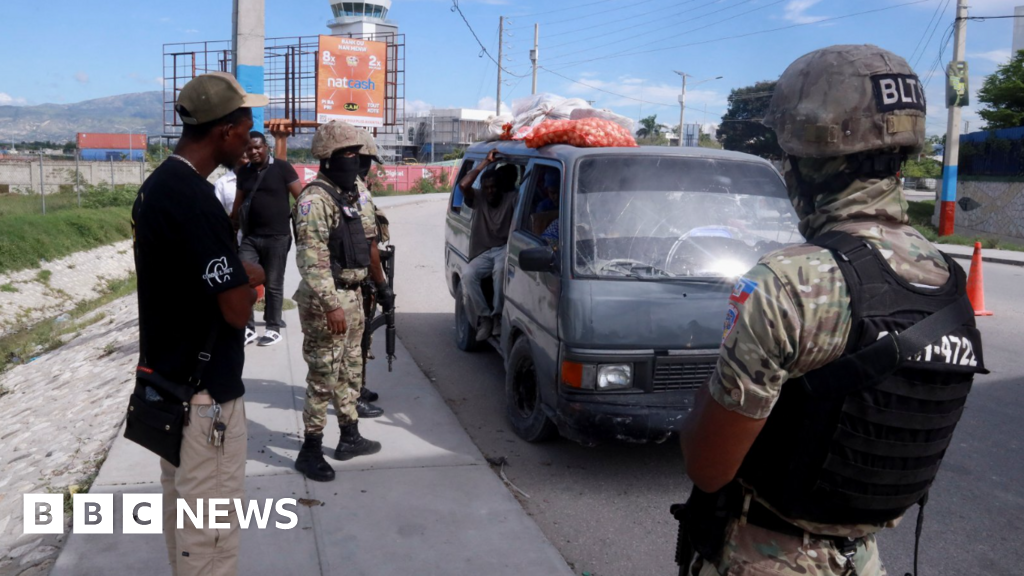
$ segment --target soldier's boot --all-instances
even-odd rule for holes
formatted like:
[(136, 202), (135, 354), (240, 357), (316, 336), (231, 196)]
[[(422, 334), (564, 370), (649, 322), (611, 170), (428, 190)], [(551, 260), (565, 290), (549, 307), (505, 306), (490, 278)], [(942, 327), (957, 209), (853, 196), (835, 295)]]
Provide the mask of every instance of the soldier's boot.
[(341, 438), (337, 448), (334, 454), (334, 458), (338, 460), (348, 460), (358, 456), (369, 455), (377, 453), (381, 450), (381, 443), (367, 439), (361, 436), (358, 427), (358, 422), (341, 426)]
[[(363, 386), (360, 393), (360, 399), (364, 400), (368, 402), (376, 402), (379, 398), (379, 394)], [(371, 358), (369, 354), (367, 358)]]
[(304, 442), (295, 462), (295, 469), (311, 480), (319, 482), (332, 481), (335, 477), (335, 471), (325, 460), (322, 449), (323, 433), (314, 434), (306, 433)]
[(367, 401), (360, 397), (356, 403), (356, 407), (359, 418), (375, 418), (380, 416), (384, 413), (383, 409)]

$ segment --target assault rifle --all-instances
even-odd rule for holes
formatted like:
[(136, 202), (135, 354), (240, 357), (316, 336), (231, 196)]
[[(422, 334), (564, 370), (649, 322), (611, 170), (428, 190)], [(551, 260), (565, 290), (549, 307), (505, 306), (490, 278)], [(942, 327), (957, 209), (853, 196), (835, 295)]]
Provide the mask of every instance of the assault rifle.
[[(363, 297), (365, 324), (361, 345), (363, 360), (363, 383), (365, 387), (365, 365), (367, 359), (373, 359), (370, 349), (372, 344), (372, 335), (374, 331), (382, 326), (386, 326), (385, 338), (389, 372), (392, 371), (392, 364), (395, 357), (396, 337), (395, 314), (395, 306), (391, 307), (390, 311), (377, 315), (376, 291), (371, 280), (367, 279), (363, 284)], [(388, 285), (394, 289), (395, 259), (395, 246), (389, 246), (380, 252), (381, 263)]]

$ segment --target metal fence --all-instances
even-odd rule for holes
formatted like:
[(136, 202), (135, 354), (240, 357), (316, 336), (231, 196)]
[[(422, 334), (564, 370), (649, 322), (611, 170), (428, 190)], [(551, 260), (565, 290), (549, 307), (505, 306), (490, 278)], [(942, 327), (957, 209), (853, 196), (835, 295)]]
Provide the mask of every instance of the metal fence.
[(970, 177), (989, 177), (1024, 178), (1024, 127), (970, 133), (960, 137), (959, 175)]
[(34, 157), (0, 158), (0, 214), (23, 213), (33, 206), (41, 213), (72, 208), (118, 205), (118, 198), (127, 198), (141, 185), (150, 170), (146, 162), (83, 161), (75, 157), (67, 157), (38, 155)]

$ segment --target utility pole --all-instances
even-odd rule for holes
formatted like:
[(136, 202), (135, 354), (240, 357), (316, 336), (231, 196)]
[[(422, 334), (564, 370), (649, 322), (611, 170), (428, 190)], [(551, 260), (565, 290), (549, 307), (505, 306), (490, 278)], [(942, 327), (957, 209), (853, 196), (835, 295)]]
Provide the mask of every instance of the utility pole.
[(501, 115), (502, 87), (502, 72), (503, 52), (504, 20), (504, 16), (500, 16), (499, 23), (498, 59), (497, 64), (498, 69), (497, 74), (497, 90), (496, 115)]
[(43, 163), (43, 154), (41, 151), (39, 154), (39, 163), (40, 185), (40, 193), (42, 204), (42, 214), (45, 215), (46, 213), (45, 196), (45, 185)]
[(532, 90), (531, 94), (537, 94), (537, 81), (539, 52), (539, 24), (535, 23), (534, 36), (534, 47), (530, 54), (530, 58), (533, 66), (532, 71)]
[(680, 106), (679, 142), (679, 147), (685, 147), (684, 121), (685, 107), (686, 81), (687, 76), (686, 72), (674, 71), (682, 77), (682, 90), (678, 99)]
[[(947, 236), (954, 234), (956, 207), (956, 191), (958, 176), (959, 128), (961, 117), (961, 110), (959, 106), (950, 106), (948, 110), (948, 118), (944, 159), (943, 177), (939, 223), (939, 236)], [(954, 23), (954, 43), (953, 62), (960, 62), (964, 59), (966, 41), (965, 32), (967, 13), (967, 0), (957, 0), (957, 8), (956, 19)]]
[(431, 122), (430, 135), (431, 140), (430, 157), (430, 162), (432, 165), (435, 161), (435, 153), (434, 155), (435, 147), (435, 141), (436, 143), (434, 132), (435, 128), (434, 119), (434, 115), (431, 110), (430, 118)]
[(965, 120), (964, 123), (964, 134), (970, 133), (969, 132), (969, 120)]

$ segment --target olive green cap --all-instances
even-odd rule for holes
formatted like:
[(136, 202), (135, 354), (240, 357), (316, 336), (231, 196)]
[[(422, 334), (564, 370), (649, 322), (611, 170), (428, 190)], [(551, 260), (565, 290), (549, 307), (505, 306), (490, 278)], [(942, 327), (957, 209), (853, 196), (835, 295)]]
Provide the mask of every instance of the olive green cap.
[(187, 83), (181, 90), (177, 98), (175, 109), (184, 124), (197, 125), (204, 124), (221, 118), (240, 108), (250, 108), (267, 106), (269, 99), (264, 95), (247, 93), (232, 75), (221, 72), (214, 72), (198, 76)]

